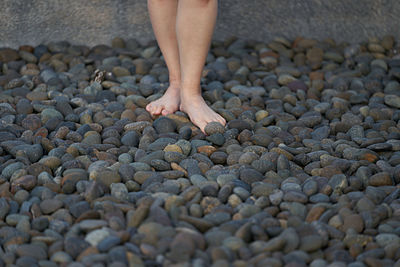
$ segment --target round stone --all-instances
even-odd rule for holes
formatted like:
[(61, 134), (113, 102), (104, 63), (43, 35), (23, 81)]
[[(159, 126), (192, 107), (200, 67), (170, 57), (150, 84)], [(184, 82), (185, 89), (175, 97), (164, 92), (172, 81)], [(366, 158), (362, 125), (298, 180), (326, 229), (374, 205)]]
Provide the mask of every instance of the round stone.
[(176, 128), (176, 125), (174, 121), (166, 117), (160, 117), (153, 122), (153, 126), (155, 129), (159, 134), (164, 133), (170, 133), (175, 132)]
[(217, 133), (223, 134), (225, 132), (225, 128), (224, 126), (217, 122), (209, 122), (204, 129), (205, 133), (208, 135), (216, 134)]

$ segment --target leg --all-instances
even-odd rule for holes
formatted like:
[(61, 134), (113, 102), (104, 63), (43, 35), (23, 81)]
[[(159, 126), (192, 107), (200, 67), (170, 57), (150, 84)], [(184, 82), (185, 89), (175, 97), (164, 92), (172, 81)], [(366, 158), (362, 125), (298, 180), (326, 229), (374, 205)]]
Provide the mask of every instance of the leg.
[(169, 87), (163, 96), (159, 99), (147, 105), (146, 110), (153, 115), (166, 115), (177, 111), (180, 103), (180, 81), (181, 77), (180, 75), (179, 54), (175, 28), (176, 22), (177, 8), (178, 4), (177, 0), (148, 0), (148, 8), (153, 29), (155, 35), (159, 46), (164, 57), (169, 73)]
[(225, 119), (208, 107), (201, 95), (200, 80), (202, 72), (211, 41), (212, 36), (216, 21), (218, 4), (217, 0), (179, 0), (178, 4), (177, 25), (177, 32), (181, 71), (181, 100), (180, 109), (188, 114), (192, 122), (200, 128), (204, 133), (204, 127), (210, 122), (219, 122), (225, 126)]

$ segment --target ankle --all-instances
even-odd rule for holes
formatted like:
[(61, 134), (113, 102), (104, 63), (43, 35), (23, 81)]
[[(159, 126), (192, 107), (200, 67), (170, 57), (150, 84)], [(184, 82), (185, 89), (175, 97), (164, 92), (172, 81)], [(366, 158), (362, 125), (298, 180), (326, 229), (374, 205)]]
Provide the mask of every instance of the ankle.
[(167, 87), (167, 92), (175, 93), (173, 94), (178, 96), (179, 98), (180, 96), (180, 87), (174, 84), (170, 84), (168, 88)]
[(181, 101), (186, 103), (197, 104), (199, 101), (204, 100), (201, 94), (193, 93), (188, 94), (181, 91), (180, 94)]
[(181, 82), (180, 78), (177, 78), (169, 77), (169, 82), (170, 86), (176, 87), (180, 87)]
[(186, 92), (189, 92), (191, 94), (201, 94), (201, 90), (200, 81), (193, 81), (181, 80), (181, 82), (180, 83), (182, 88), (185, 88)]

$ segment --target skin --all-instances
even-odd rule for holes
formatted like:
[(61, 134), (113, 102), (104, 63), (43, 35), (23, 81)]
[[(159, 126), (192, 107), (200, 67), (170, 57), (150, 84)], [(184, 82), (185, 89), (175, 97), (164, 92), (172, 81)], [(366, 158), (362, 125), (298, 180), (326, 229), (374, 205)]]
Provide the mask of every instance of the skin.
[(146, 108), (153, 116), (158, 115), (167, 115), (173, 113), (179, 109), (188, 114), (190, 120), (204, 132), (205, 126), (211, 122), (218, 122), (225, 126), (226, 120), (210, 108), (205, 102), (201, 94), (200, 79), (210, 45), (213, 32), (216, 23), (218, 4), (218, 0), (148, 0), (148, 8), (153, 29), (158, 43), (165, 60), (169, 73), (170, 86), (161, 98), (148, 104)]

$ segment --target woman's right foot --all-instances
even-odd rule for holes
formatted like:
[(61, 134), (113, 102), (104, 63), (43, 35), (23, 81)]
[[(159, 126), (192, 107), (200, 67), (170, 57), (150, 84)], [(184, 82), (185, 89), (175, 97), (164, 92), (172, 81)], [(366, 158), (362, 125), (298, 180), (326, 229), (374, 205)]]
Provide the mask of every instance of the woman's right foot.
[(162, 97), (150, 103), (146, 106), (146, 110), (153, 116), (162, 115), (166, 115), (171, 114), (178, 110), (179, 109), (180, 101), (180, 90), (179, 85), (175, 84), (171, 84), (166, 91)]

